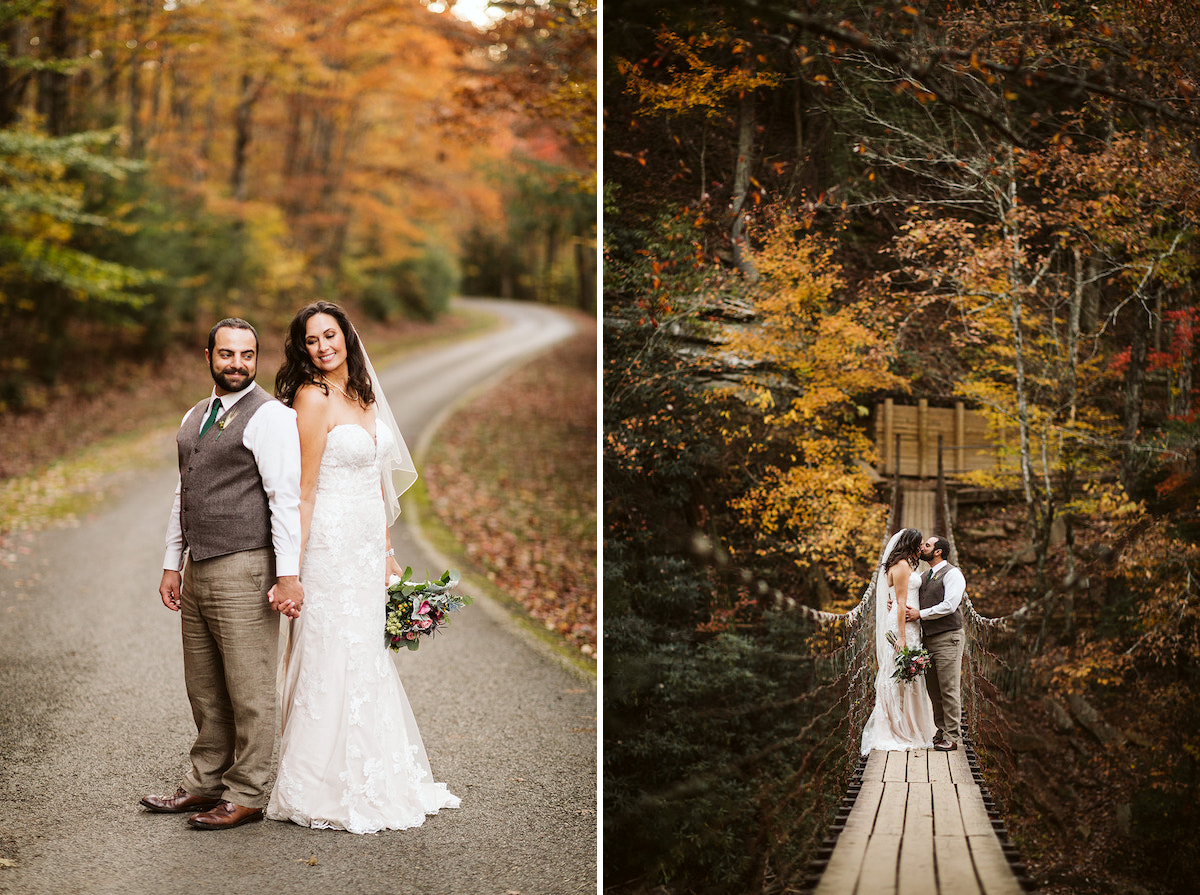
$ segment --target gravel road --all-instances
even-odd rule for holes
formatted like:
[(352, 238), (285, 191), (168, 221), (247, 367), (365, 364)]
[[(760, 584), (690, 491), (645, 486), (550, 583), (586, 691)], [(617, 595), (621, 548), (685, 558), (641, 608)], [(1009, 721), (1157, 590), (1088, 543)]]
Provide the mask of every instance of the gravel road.
[[(395, 657), (437, 777), (463, 799), (461, 809), (443, 811), (416, 830), (362, 836), (268, 821), (228, 831), (193, 831), (182, 816), (149, 814), (137, 805), (143, 794), (173, 791), (184, 770), (194, 730), (184, 689), (178, 615), (163, 608), (157, 594), (165, 527), (174, 489), (173, 436), (164, 437), (160, 463), (125, 474), (105, 502), (76, 528), (43, 531), (18, 541), (26, 550), (0, 570), (0, 893), (77, 893), (387, 893), (556, 895), (597, 890), (597, 699), (595, 678), (570, 669), (522, 634), (499, 606), (483, 597), (457, 617), (444, 636)], [(569, 318), (543, 306), (479, 301), (507, 322), (500, 331), (405, 360), (380, 374), (399, 424), (415, 450), (453, 403), (573, 332)], [(446, 567), (401, 518), (391, 535), (401, 561), (420, 571)]]

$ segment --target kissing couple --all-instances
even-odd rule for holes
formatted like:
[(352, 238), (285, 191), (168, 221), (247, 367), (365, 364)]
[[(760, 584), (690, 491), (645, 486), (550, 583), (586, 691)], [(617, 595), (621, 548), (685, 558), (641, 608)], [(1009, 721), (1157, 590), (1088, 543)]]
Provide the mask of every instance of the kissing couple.
[[(965, 642), (961, 605), (965, 591), (965, 578), (959, 569), (948, 562), (949, 542), (934, 535), (923, 541), (921, 531), (909, 528), (894, 534), (883, 551), (877, 571), (875, 645), (878, 665), (874, 707), (862, 733), (860, 754), (867, 755), (871, 750), (896, 751), (933, 748), (943, 752), (955, 751), (961, 741), (961, 668)], [(892, 676), (895, 655), (905, 647), (916, 648), (924, 646), (933, 664), (928, 674), (903, 683)], [(918, 570), (922, 559), (930, 566), (923, 576)]]
[[(167, 608), (180, 613), (186, 689), (197, 731), (188, 770), (174, 796), (147, 796), (140, 803), (152, 813), (189, 814), (188, 825), (199, 830), (229, 829), (267, 817), (304, 826), (364, 833), (417, 826), (441, 808), (458, 808), (460, 800), (433, 779), (425, 748), (384, 637), (387, 579), (402, 572), (390, 544), (389, 527), (399, 513), (399, 496), (417, 480), (416, 470), (358, 334), (339, 305), (319, 300), (301, 309), (289, 325), (273, 397), (256, 384), (258, 334), (246, 320), (228, 317), (212, 327), (205, 354), (214, 385), (212, 393), (186, 413), (177, 436), (179, 480), (168, 525), (159, 597)], [(278, 706), (282, 729), (276, 786), (269, 790)]]

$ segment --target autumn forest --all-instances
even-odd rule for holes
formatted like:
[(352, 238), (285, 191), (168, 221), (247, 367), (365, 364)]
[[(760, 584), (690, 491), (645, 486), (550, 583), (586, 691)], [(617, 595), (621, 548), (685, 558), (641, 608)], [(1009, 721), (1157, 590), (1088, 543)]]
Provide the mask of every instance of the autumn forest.
[(196, 348), (216, 318), (239, 314), (276, 333), (302, 303), (327, 297), (380, 328), (444, 320), (456, 294), (556, 303), (599, 316), (603, 372), (601, 676), (603, 891), (622, 895), (799, 892), (852, 773), (864, 709), (855, 630), (819, 621), (847, 613), (862, 598), (897, 508), (881, 406), (972, 414), (993, 464), (945, 479), (947, 519), (974, 612), (996, 627), (971, 647), (969, 733), (1030, 882), (1047, 895), (1190, 892), (1200, 871), (1200, 301), (1200, 3), (1190, 0), (936, 2), (525, 0), (456, 5), (448, 0), (12, 0), (0, 6), (0, 324), (9, 338), (0, 359), (0, 426), (125, 379), (152, 378), (181, 346)]
[(858, 697), (844, 685), (848, 646), (797, 608), (845, 613), (862, 596), (885, 536), (892, 490), (875, 433), (881, 403), (967, 409), (984, 420), (997, 467), (952, 477), (953, 533), (974, 609), (1011, 623), (978, 647), (975, 735), (987, 779), (1033, 883), (1043, 893), (1189, 892), (1200, 866), (1195, 834), (1200, 824), (1200, 514), (1200, 355), (1195, 344), (1200, 276), (1200, 71), (1194, 2), (782, 3), (765, 0), (697, 4), (611, 0), (604, 5), (604, 512), (605, 884), (612, 892), (798, 892), (850, 773)]
[(253, 2), (242, 0), (18, 0), (0, 10), (0, 322), (15, 337), (0, 363), (0, 412), (38, 408), (61, 387), (123, 357), (156, 358), (226, 315), (243, 315), (270, 329), (314, 297), (344, 301), (355, 315), (380, 321), (436, 319), (459, 292), (546, 301), (592, 310), (595, 302), (595, 3), (567, 1), (505, 3), (471, 23), (442, 2)]

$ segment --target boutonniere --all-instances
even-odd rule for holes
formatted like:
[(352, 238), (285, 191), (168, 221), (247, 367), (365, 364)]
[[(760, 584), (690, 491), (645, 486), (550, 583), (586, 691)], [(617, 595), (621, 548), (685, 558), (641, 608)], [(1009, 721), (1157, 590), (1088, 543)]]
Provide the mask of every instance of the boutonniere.
[(238, 410), (235, 409), (228, 412), (226, 415), (215, 423), (219, 430), (215, 440), (218, 440), (226, 427), (236, 416)]

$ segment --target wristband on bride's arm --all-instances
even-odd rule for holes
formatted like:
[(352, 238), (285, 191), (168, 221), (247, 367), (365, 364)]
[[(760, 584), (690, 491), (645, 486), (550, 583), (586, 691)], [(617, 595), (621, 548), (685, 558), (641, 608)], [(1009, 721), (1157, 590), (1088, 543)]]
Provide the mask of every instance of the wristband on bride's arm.
[(390, 548), (384, 554), (385, 558), (387, 557), (391, 557), (395, 555), (394, 549)]

